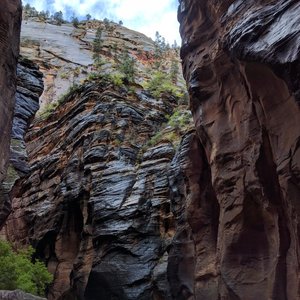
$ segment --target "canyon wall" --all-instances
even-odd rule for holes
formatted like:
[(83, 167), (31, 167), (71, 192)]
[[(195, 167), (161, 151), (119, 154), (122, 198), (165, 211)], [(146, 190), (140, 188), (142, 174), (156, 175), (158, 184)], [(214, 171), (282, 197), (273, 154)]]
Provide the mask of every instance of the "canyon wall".
[(25, 58), (19, 57), (17, 68), (17, 78), (16, 82), (17, 86), (15, 97), (15, 103), (10, 141), (10, 151), (9, 162), (7, 165), (7, 175), (2, 183), (3, 191), (5, 196), (0, 204), (0, 224), (5, 221), (11, 211), (11, 197), (12, 199), (11, 191), (16, 181), (30, 172), (30, 168), (28, 162), (28, 158), (25, 140), (25, 135), (35, 114), (39, 108), (39, 98), (43, 91), (43, 75), (36, 64)]
[(147, 145), (152, 136), (159, 130), (176, 105), (173, 97), (153, 98), (144, 90), (139, 88), (134, 92), (123, 87), (119, 88), (104, 82), (88, 82), (70, 93), (56, 111), (45, 120), (37, 118), (26, 137), (31, 172), (16, 183), (13, 192), (12, 214), (8, 218), (5, 228), (7, 238), (16, 245), (32, 243), (37, 252), (37, 256), (46, 262), (49, 270), (56, 276), (48, 295), (48, 299), (171, 299), (167, 276), (168, 252), (174, 232), (173, 219), (170, 207), (170, 190), (167, 171), (175, 153), (174, 145), (165, 139), (156, 146)]
[[(24, 59), (19, 66), (20, 83), (18, 89), (19, 96), (14, 125), (11, 162), (14, 171), (8, 183), (9, 191), (14, 183), (12, 210), (4, 229), (7, 238), (16, 245), (32, 244), (36, 250), (36, 256), (44, 261), (56, 279), (49, 288), (48, 299), (147, 299), (163, 300), (167, 299), (252, 300), (262, 299), (291, 300), (300, 299), (299, 264), (300, 165), (299, 60), (300, 5), (295, 1), (208, 1), (186, 0), (180, 2), (179, 13), (180, 29), (183, 40), (181, 54), (196, 130), (189, 129), (179, 142), (166, 137), (155, 143), (153, 139), (164, 128), (163, 124), (178, 105), (173, 97), (166, 94), (156, 99), (139, 85), (118, 87), (104, 80), (90, 80), (72, 90), (63, 100), (57, 109), (44, 119), (37, 117), (26, 136), (29, 165), (24, 150), (23, 135), (38, 105), (36, 100), (42, 91), (41, 75), (34, 64)], [(8, 147), (1, 153), (8, 160)], [(32, 100), (23, 102), (25, 94)]]
[(298, 1), (211, 1), (181, 0), (179, 10), (180, 29), (183, 41), (181, 52), (184, 75), (188, 85), (192, 111), (199, 140), (198, 151), (193, 163), (198, 165), (198, 189), (190, 188), (191, 197), (176, 202), (181, 212), (173, 245), (173, 252), (168, 266), (177, 272), (177, 280), (170, 280), (174, 299), (279, 299), (300, 299), (299, 261), (300, 171), (299, 55), (300, 5)]
[[(16, 69), (19, 52), (20, 29), (21, 25), (21, 0), (4, 0), (1, 2), (0, 21), (0, 54), (1, 52), (0, 61), (0, 207), (2, 207), (3, 203), (8, 201), (8, 196), (2, 183), (6, 175), (10, 153), (10, 140), (15, 101), (16, 81)], [(0, 226), (3, 221), (0, 215)]]

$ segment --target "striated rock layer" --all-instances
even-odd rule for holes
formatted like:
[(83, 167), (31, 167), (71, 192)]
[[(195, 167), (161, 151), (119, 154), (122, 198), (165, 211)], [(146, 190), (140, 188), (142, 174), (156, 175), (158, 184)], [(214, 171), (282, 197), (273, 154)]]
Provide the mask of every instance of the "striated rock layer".
[[(6, 175), (10, 151), (9, 151), (12, 122), (15, 101), (16, 81), (16, 72), (17, 60), (19, 52), (20, 29), (21, 23), (21, 0), (4, 0), (1, 2), (0, 21), (0, 101), (0, 206), (7, 200), (7, 196), (3, 191), (2, 182)], [(0, 225), (2, 222), (0, 213), (0, 215)]]
[(184, 72), (191, 99), (191, 106), (200, 142), (195, 142), (193, 163), (199, 172), (193, 177), (187, 175), (189, 197), (183, 197), (179, 190), (175, 196), (177, 228), (168, 265), (177, 275), (171, 281), (171, 288), (174, 299), (257, 299), (292, 300), (300, 298), (299, 264), (300, 260), (299, 230), (300, 206), (300, 163), (299, 62), (300, 4), (296, 1), (211, 1), (181, 0), (179, 10), (180, 29), (183, 40), (181, 52)]
[(143, 90), (138, 88), (134, 93), (122, 88), (114, 88), (110, 83), (86, 83), (70, 94), (56, 112), (47, 119), (34, 122), (27, 136), (27, 148), (32, 171), (23, 179), (18, 181), (13, 190), (12, 212), (5, 227), (7, 237), (16, 244), (25, 244), (30, 243), (36, 248), (37, 256), (46, 262), (49, 270), (54, 274), (55, 279), (49, 291), (48, 299), (171, 299), (167, 273), (169, 250), (174, 231), (174, 221), (170, 206), (171, 189), (169, 185), (168, 171), (176, 150), (170, 142), (164, 141), (153, 147), (147, 146), (148, 141), (166, 120), (166, 115), (170, 115), (176, 104), (173, 97), (154, 99)]
[(30, 170), (28, 163), (28, 159), (27, 155), (26, 146), (24, 139), (29, 126), (36, 112), (39, 108), (39, 97), (43, 91), (43, 74), (38, 70), (38, 66), (29, 60), (20, 57), (17, 67), (17, 87), (13, 121), (12, 126), (10, 152), (10, 157), (7, 171), (7, 175), (2, 184), (2, 191), (4, 196), (3, 200), (0, 204), (0, 228), (4, 221), (5, 221), (11, 210), (11, 200), (10, 193), (16, 181), (21, 177), (25, 176)]

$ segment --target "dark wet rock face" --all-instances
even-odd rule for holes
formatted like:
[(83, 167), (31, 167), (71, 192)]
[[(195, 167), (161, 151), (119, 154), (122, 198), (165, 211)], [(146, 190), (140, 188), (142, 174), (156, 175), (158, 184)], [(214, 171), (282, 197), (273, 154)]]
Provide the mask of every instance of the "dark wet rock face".
[(178, 274), (171, 282), (174, 299), (296, 299), (300, 298), (299, 283), (299, 244), (300, 154), (299, 145), (300, 125), (299, 100), (299, 23), (300, 4), (294, 1), (190, 1), (180, 2), (179, 15), (183, 40), (182, 55), (184, 72), (191, 98), (191, 106), (200, 140), (198, 154), (192, 162), (199, 165), (200, 186), (193, 184), (189, 190), (190, 194), (197, 186), (198, 194), (195, 202), (187, 197), (178, 203), (179, 219), (169, 264)]
[(27, 160), (27, 156), (24, 138), (29, 126), (39, 107), (39, 97), (43, 91), (43, 74), (39, 71), (38, 66), (29, 60), (20, 57), (17, 69), (17, 87), (16, 100), (13, 123), (12, 132), (11, 158), (10, 160), (12, 165), (21, 176), (27, 174), (29, 171), (29, 167), (26, 161)]
[[(9, 150), (12, 121), (15, 101), (16, 81), (16, 72), (17, 60), (19, 52), (20, 29), (21, 23), (21, 0), (1, 0), (0, 23), (0, 103), (0, 182), (0, 208), (7, 200), (7, 196), (3, 190), (2, 182), (6, 176), (10, 151)], [(0, 226), (3, 221), (2, 215), (0, 210)]]
[(39, 108), (39, 97), (43, 91), (43, 74), (38, 69), (37, 65), (28, 60), (23, 58), (19, 58), (19, 62), (17, 66), (17, 87), (14, 112), (11, 135), (10, 156), (7, 172), (7, 175), (2, 184), (2, 189), (4, 198), (0, 206), (0, 219), (2, 220), (0, 223), (4, 222), (11, 209), (11, 191), (17, 179), (26, 175), (30, 170), (28, 163), (26, 144), (24, 138), (30, 124), (36, 112)]
[(50, 289), (49, 299), (153, 299), (171, 299), (167, 276), (168, 254), (174, 231), (173, 217), (170, 206), (170, 193), (168, 171), (175, 152), (171, 143), (163, 142), (154, 147), (146, 146), (150, 138), (166, 119), (164, 115), (171, 114), (173, 107), (173, 99), (158, 100), (150, 99), (142, 89), (137, 93), (128, 94), (124, 89), (117, 90), (111, 86), (90, 83), (83, 86), (73, 93), (61, 107), (47, 121), (35, 121), (27, 135), (27, 147), (31, 167), (31, 171), (23, 180), (19, 180), (14, 188), (13, 211), (8, 220), (5, 228), (7, 236), (15, 243), (32, 243), (37, 251), (37, 255), (46, 262), (50, 271), (54, 273), (55, 279)]

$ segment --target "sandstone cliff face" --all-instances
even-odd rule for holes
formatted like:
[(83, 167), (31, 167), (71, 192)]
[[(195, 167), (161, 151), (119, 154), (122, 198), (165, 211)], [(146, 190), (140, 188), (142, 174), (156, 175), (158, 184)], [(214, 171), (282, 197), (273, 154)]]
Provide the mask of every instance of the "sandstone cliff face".
[[(118, 64), (117, 54), (128, 48), (131, 56), (136, 59), (136, 84), (128, 86), (117, 87), (108, 82), (90, 79), (67, 95), (63, 104), (44, 121), (42, 114), (36, 118), (25, 139), (29, 165), (24, 150), (23, 135), (31, 118), (38, 106), (37, 99), (42, 90), (41, 74), (34, 65), (25, 59), (19, 67), (20, 82), (13, 139), (15, 147), (11, 160), (14, 172), (7, 186), (15, 185), (11, 193), (13, 197), (11, 213), (2, 232), (15, 246), (30, 244), (36, 249), (38, 257), (44, 260), (55, 279), (49, 288), (48, 299), (172, 299), (168, 276), (168, 266), (169, 252), (174, 231), (174, 218), (170, 207), (172, 191), (177, 186), (170, 186), (170, 175), (175, 182), (177, 177), (169, 173), (174, 156), (179, 142), (178, 136), (182, 131), (179, 125), (175, 123), (176, 133), (172, 131), (172, 126), (163, 125), (178, 105), (176, 97), (164, 93), (159, 97), (154, 98), (137, 83), (149, 78), (154, 46), (152, 41), (140, 34), (121, 27), (117, 27), (109, 33), (105, 33), (104, 46), (102, 55), (106, 62), (101, 73), (114, 72)], [(42, 100), (56, 101), (62, 92), (60, 84), (65, 80), (70, 85), (87, 76), (92, 67), (90, 46), (96, 29), (78, 30), (83, 34), (77, 37), (71, 25), (56, 26), (27, 21), (23, 29), (22, 54), (33, 59), (44, 73), (45, 90)], [(181, 159), (177, 164), (188, 165), (190, 157), (182, 152), (189, 152), (189, 143), (196, 137), (191, 130), (186, 137), (185, 147), (180, 147)], [(30, 35), (26, 36), (26, 28), (41, 28), (48, 34), (45, 42), (44, 36), (36, 35), (34, 44)], [(59, 42), (59, 32), (70, 47), (58, 42), (48, 43), (55, 37)], [(166, 74), (170, 63), (169, 58), (163, 62), (163, 70)], [(170, 52), (172, 58), (178, 61), (174, 48)], [(82, 77), (74, 79), (79, 67)], [(164, 133), (159, 135), (160, 143), (155, 135), (164, 128)], [(110, 49), (112, 44), (117, 46), (114, 53)], [(55, 80), (48, 80), (51, 72)], [(48, 89), (53, 84), (53, 91)]]
[(300, 6), (297, 1), (180, 1), (179, 16), (183, 45), (181, 52), (184, 72), (191, 98), (191, 107), (200, 141), (194, 145), (195, 153), (193, 163), (199, 167), (197, 177), (187, 180), (192, 183), (196, 181), (198, 185), (190, 184), (189, 198), (178, 197), (178, 223), (170, 265), (177, 274), (176, 280), (170, 281), (174, 299), (300, 299), (299, 268), (300, 166), (299, 136), (300, 132), (299, 93), (299, 42), (300, 24), (299, 20)]
[(37, 251), (37, 255), (46, 262), (50, 271), (56, 276), (48, 296), (51, 299), (172, 299), (167, 276), (169, 249), (174, 232), (173, 215), (170, 208), (170, 193), (168, 171), (175, 152), (174, 146), (169, 141), (162, 141), (156, 146), (146, 146), (149, 140), (166, 120), (165, 116), (171, 113), (176, 104), (173, 97), (154, 99), (142, 89), (138, 89), (134, 92), (105, 83), (94, 82), (85, 84), (70, 94), (57, 111), (46, 120), (35, 121), (27, 136), (27, 147), (31, 168), (29, 175), (17, 183), (14, 189), (13, 210), (5, 227), (7, 237), (16, 244), (31, 242)]
[[(93, 64), (93, 42), (97, 28), (101, 28), (102, 32), (102, 42), (101, 57), (104, 63), (101, 68), (101, 73), (111, 73), (117, 71), (121, 61), (117, 58), (126, 48), (135, 60), (137, 73), (136, 72), (135, 81), (140, 84), (147, 78), (149, 78), (149, 68), (153, 59), (153, 54), (155, 50), (154, 44), (151, 39), (140, 33), (129, 29), (112, 22), (107, 23), (99, 21), (80, 22), (79, 28), (74, 28), (71, 23), (66, 23), (59, 26), (51, 24), (49, 20), (43, 22), (39, 22), (35, 19), (29, 19), (22, 22), (20, 53), (25, 57), (37, 63), (44, 75), (44, 82), (45, 88), (40, 100), (41, 108), (54, 101), (67, 92), (72, 85), (79, 84), (97, 69)], [(178, 53), (172, 56), (180, 63)], [(185, 86), (181, 73), (180, 75), (181, 86)], [(165, 59), (164, 62), (168, 63), (171, 59)]]
[[(1, 2), (0, 21), (0, 54), (1, 52), (0, 61), (0, 206), (7, 200), (7, 196), (3, 190), (2, 183), (3, 180), (6, 176), (7, 166), (8, 168), (10, 138), (15, 99), (16, 81), (16, 68), (19, 51), (20, 28), (21, 24), (21, 0), (4, 0)], [(0, 216), (0, 226), (3, 221)]]

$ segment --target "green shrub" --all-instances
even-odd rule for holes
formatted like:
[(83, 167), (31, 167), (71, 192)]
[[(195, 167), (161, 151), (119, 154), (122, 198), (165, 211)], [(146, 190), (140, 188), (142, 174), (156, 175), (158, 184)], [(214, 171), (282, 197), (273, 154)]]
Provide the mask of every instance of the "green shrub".
[(69, 78), (69, 75), (66, 73), (64, 72), (60, 74), (61, 79), (65, 79)]
[(99, 27), (98, 27), (96, 32), (95, 37), (93, 41), (93, 53), (94, 65), (98, 68), (100, 68), (103, 64), (104, 62), (102, 61), (101, 54), (103, 43), (102, 33), (102, 29)]
[(111, 74), (110, 77), (111, 80), (114, 85), (119, 87), (123, 85), (124, 76), (122, 74), (118, 73), (113, 73), (115, 74)]
[(79, 22), (78, 18), (74, 16), (73, 18), (72, 16), (72, 23), (75, 28), (78, 28), (79, 24)]
[(112, 83), (114, 85), (118, 87), (120, 87), (123, 85), (124, 81), (124, 75), (119, 73), (106, 74), (98, 73), (90, 73), (87, 79), (87, 81), (100, 81), (104, 82), (108, 84)]
[(160, 71), (156, 71), (148, 83), (144, 84), (144, 88), (149, 90), (152, 96), (156, 97), (154, 98), (158, 98), (160, 97), (162, 93), (169, 93), (177, 98), (180, 98), (184, 96), (184, 94), (182, 90), (173, 83), (172, 82), (168, 75)]
[(47, 119), (55, 110), (58, 106), (58, 103), (56, 102), (51, 102), (53, 103), (49, 103), (44, 106), (43, 110), (38, 113), (39, 116), (43, 119)]
[(124, 74), (124, 78), (128, 83), (133, 82), (134, 82), (134, 77), (136, 72), (135, 67), (135, 62), (134, 58), (130, 56), (128, 49), (125, 48), (119, 57), (120, 63), (118, 67), (120, 72)]
[(57, 107), (65, 102), (71, 94), (80, 89), (80, 86), (77, 84), (73, 84), (75, 85), (70, 86), (68, 90), (65, 94), (61, 95), (59, 99), (57, 101), (46, 104), (42, 110), (38, 112), (39, 117), (42, 119), (47, 119), (57, 108)]
[(37, 295), (41, 296), (45, 296), (45, 289), (48, 284), (50, 284), (53, 279), (53, 275), (49, 273), (45, 265), (41, 262), (37, 260), (33, 263), (31, 259), (34, 252), (32, 247), (14, 252), (11, 246), (8, 242), (2, 241), (0, 239), (0, 290), (11, 290), (20, 289), (26, 292)]
[(192, 121), (192, 117), (190, 111), (182, 110), (176, 110), (168, 119), (168, 125), (173, 129), (176, 131), (179, 131), (186, 128)]

